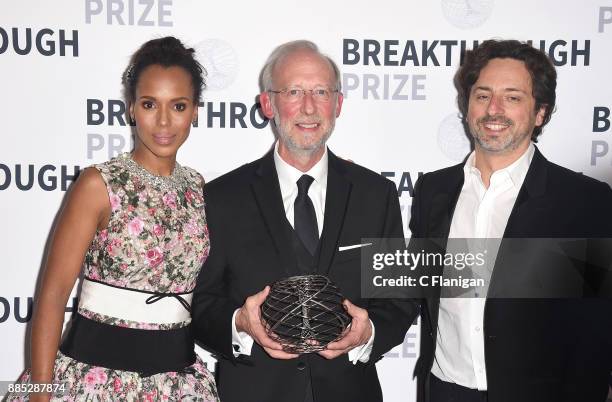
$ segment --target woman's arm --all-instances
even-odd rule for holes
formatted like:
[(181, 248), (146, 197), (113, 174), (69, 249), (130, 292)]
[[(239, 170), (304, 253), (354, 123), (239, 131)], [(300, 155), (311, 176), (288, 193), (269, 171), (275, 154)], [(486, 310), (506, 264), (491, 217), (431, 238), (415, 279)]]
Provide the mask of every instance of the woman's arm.
[(53, 380), (53, 367), (61, 335), (66, 304), (83, 264), (84, 257), (98, 228), (102, 229), (107, 226), (110, 213), (110, 205), (105, 184), (100, 174), (96, 169), (90, 168), (83, 171), (69, 193), (65, 204), (60, 213), (58, 222), (53, 234), (40, 288), (36, 300), (33, 318), (31, 346), (32, 365), (31, 370), (32, 382), (49, 383)]

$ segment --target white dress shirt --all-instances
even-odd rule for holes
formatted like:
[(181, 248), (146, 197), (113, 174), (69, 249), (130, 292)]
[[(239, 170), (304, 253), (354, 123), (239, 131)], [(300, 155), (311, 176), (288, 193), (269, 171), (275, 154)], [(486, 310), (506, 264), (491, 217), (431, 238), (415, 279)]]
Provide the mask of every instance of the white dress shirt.
[[(308, 190), (308, 195), (312, 201), (316, 216), (319, 236), (322, 234), (324, 220), (328, 167), (328, 153), (326, 147), (322, 157), (308, 172), (302, 172), (289, 164), (281, 158), (278, 152), (278, 141), (274, 150), (274, 161), (279, 181), (284, 208), (288, 222), (294, 227), (294, 203), (298, 193), (297, 181), (305, 173), (314, 179)], [(241, 354), (250, 355), (254, 340), (248, 333), (236, 331), (235, 319), (238, 309), (234, 313), (232, 319), (232, 340), (233, 352), (235, 357)], [(372, 349), (375, 333), (373, 324), (370, 320), (372, 328), (372, 335), (367, 343), (348, 352), (348, 359), (355, 364), (359, 361), (364, 363), (368, 362)]]
[[(450, 227), (449, 238), (478, 238), (501, 239), (503, 235), (511, 212), (525, 178), (535, 151), (535, 145), (531, 144), (522, 156), (506, 168), (493, 172), (488, 189), (483, 183), (480, 171), (474, 166), (475, 158), (473, 151), (464, 165), (464, 183), (455, 208)], [(432, 373), (441, 380), (484, 391), (487, 387), (483, 327), (485, 299), (484, 295), (478, 298), (440, 298), (438, 329), (434, 362)], [(490, 252), (486, 260), (495, 261), (496, 250), (492, 256)]]

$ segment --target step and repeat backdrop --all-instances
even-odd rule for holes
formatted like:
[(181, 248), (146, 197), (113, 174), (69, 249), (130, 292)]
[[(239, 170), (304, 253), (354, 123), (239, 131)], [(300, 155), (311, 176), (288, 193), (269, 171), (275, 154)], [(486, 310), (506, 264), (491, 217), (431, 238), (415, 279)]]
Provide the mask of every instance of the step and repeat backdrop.
[[(293, 1), (217, 2), (189, 0), (7, 0), (0, 2), (0, 225), (0, 381), (15, 380), (29, 360), (28, 345), (33, 298), (52, 224), (66, 192), (80, 170), (131, 149), (132, 140), (121, 92), (121, 76), (130, 56), (145, 40), (173, 34), (195, 49), (208, 74), (208, 86), (199, 110), (199, 121), (179, 155), (179, 161), (200, 171), (208, 181), (264, 154), (275, 141), (268, 122), (260, 116), (257, 101), (259, 73), (269, 53), (280, 43), (297, 39), (311, 39), (340, 65), (345, 102), (329, 144), (332, 150), (389, 178), (398, 186), (406, 236), (414, 183), (420, 174), (460, 162), (471, 150), (458, 118), (452, 78), (462, 59), (463, 51), (488, 38), (521, 39), (549, 53), (559, 72), (558, 106), (538, 145), (548, 159), (612, 184), (612, 136), (610, 110), (612, 106), (612, 2), (605, 0), (572, 2), (517, 0), (442, 0), (425, 2), (412, 0)], [(419, 348), (418, 323), (407, 334), (404, 342), (378, 363), (385, 400), (393, 402), (414, 400), (412, 372)], [(66, 320), (77, 306), (72, 298), (66, 307)], [(215, 360), (199, 349), (213, 369)]]

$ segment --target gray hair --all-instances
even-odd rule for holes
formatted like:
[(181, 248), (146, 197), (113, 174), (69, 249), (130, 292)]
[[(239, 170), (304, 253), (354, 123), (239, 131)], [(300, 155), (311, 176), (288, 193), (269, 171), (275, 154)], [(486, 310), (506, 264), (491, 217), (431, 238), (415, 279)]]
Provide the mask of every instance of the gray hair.
[(307, 40), (296, 40), (278, 46), (269, 56), (264, 66), (260, 76), (260, 86), (262, 91), (272, 90), (272, 74), (275, 67), (279, 60), (285, 56), (294, 52), (302, 50), (308, 50), (313, 52), (327, 60), (332, 68), (335, 78), (335, 89), (341, 92), (341, 80), (340, 71), (336, 63), (328, 56), (320, 52), (316, 44)]

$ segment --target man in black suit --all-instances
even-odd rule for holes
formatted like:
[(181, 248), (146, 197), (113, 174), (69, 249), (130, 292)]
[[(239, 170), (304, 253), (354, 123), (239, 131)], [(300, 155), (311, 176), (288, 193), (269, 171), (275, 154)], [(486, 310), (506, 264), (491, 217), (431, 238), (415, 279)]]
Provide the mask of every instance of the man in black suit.
[[(262, 158), (239, 168), (205, 185), (206, 210), (212, 250), (201, 272), (193, 300), (193, 318), (196, 338), (218, 357), (218, 389), (223, 402), (367, 402), (383, 401), (374, 363), (386, 352), (402, 341), (416, 311), (416, 305), (403, 301), (362, 299), (360, 292), (360, 250), (363, 238), (388, 237), (403, 237), (398, 194), (392, 182), (369, 170), (338, 158), (325, 146), (342, 106), (339, 69), (331, 59), (321, 54), (312, 42), (298, 41), (282, 45), (271, 54), (262, 72), (262, 91), (260, 98), (263, 113), (275, 123), (277, 138), (274, 148)], [(346, 335), (317, 354), (294, 355), (283, 351), (281, 345), (267, 335), (261, 322), (260, 307), (269, 292), (269, 285), (283, 277), (314, 273), (326, 275), (339, 286), (346, 300), (344, 304), (353, 321)]]
[[(440, 298), (440, 287), (423, 303), (421, 319), (421, 353), (415, 368), (419, 401), (435, 402), (458, 401), (520, 402), (587, 401), (604, 402), (607, 394), (607, 379), (612, 368), (612, 313), (609, 290), (609, 243), (601, 239), (612, 237), (612, 192), (608, 185), (548, 162), (534, 145), (555, 107), (556, 71), (546, 55), (527, 44), (516, 41), (485, 41), (467, 55), (455, 78), (459, 107), (464, 124), (474, 140), (474, 151), (462, 164), (423, 175), (416, 184), (410, 226), (414, 238), (502, 238), (486, 298)], [(534, 243), (519, 238), (578, 238), (577, 242), (559, 240), (559, 244), (571, 244), (590, 257), (572, 259), (572, 253), (551, 253), (556, 259), (553, 264)], [(552, 299), (530, 293), (530, 298), (519, 297), (541, 274), (545, 278), (538, 283), (543, 290), (548, 286), (571, 293), (570, 299)], [(561, 266), (569, 266), (571, 280), (560, 279)]]

